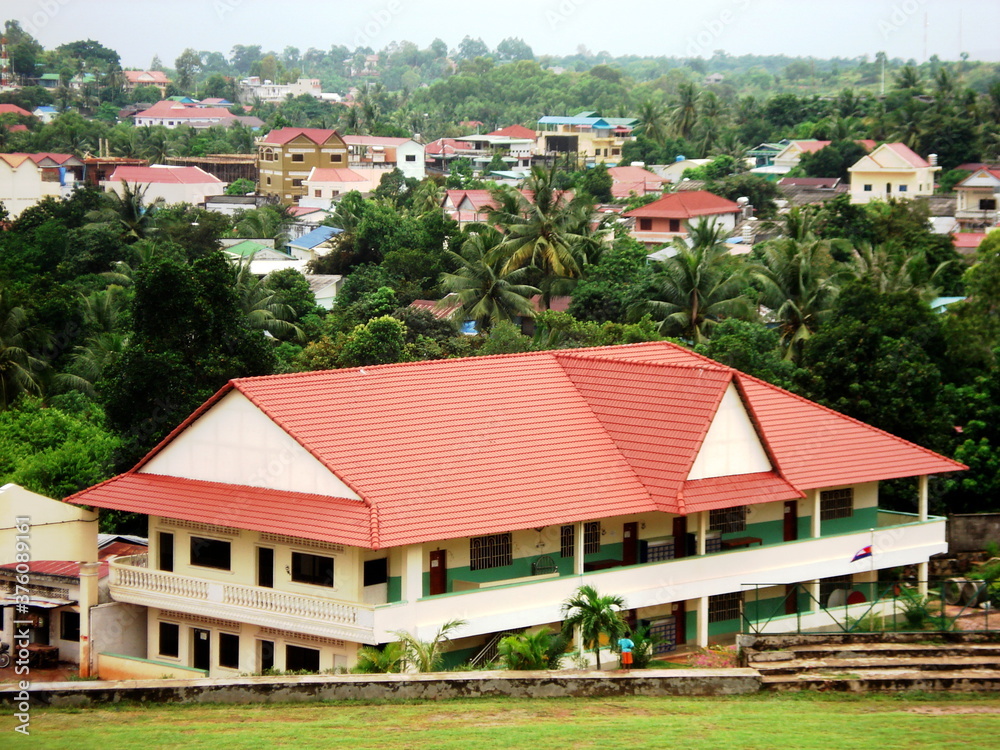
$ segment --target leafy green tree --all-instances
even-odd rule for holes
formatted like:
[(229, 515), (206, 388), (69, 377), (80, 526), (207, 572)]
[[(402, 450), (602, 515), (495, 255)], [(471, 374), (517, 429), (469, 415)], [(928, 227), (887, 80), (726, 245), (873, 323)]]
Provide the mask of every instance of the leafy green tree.
[(372, 319), (356, 328), (347, 336), (342, 345), (338, 361), (340, 367), (359, 367), (400, 362), (406, 360), (405, 327), (399, 320), (387, 315)]
[(600, 641), (602, 636), (606, 636), (611, 642), (615, 642), (627, 632), (627, 625), (621, 612), (626, 608), (624, 599), (616, 595), (601, 595), (593, 586), (585, 585), (578, 588), (574, 594), (562, 604), (563, 625), (562, 634), (568, 635), (578, 628), (584, 648), (591, 648), (595, 650), (597, 669), (601, 670), (600, 651)]
[(176, 83), (179, 88), (185, 91), (191, 90), (195, 82), (197, 74), (200, 72), (202, 63), (200, 54), (192, 48), (186, 48), (178, 57), (175, 61), (175, 68), (177, 72)]
[(510, 37), (502, 40), (497, 47), (497, 53), (499, 58), (504, 61), (534, 60), (534, 54), (532, 48), (519, 37)]
[(9, 293), (0, 286), (0, 412), (9, 408), (21, 394), (39, 394), (41, 390), (41, 374), (47, 364), (36, 352), (50, 341), (50, 334), (32, 323), (25, 308), (12, 304)]
[(244, 178), (239, 178), (232, 183), (226, 188), (225, 193), (227, 195), (235, 195), (237, 196), (252, 193), (256, 190), (256, 184), (251, 180)]
[(582, 176), (579, 182), (579, 187), (591, 196), (599, 203), (609, 203), (613, 200), (612, 191), (613, 180), (607, 169), (606, 165), (599, 164), (594, 167), (585, 171)]
[(748, 197), (750, 205), (754, 208), (755, 216), (759, 218), (767, 218), (775, 215), (777, 210), (776, 200), (780, 198), (781, 194), (776, 184), (754, 174), (736, 174), (711, 181), (706, 185), (706, 190), (721, 197), (734, 201), (741, 197)]
[(707, 343), (696, 346), (695, 351), (728, 366), (783, 388), (792, 389), (793, 385), (794, 365), (783, 357), (778, 332), (759, 322), (729, 318), (721, 322), (714, 328), (711, 339)]
[(849, 168), (867, 154), (866, 148), (853, 140), (833, 142), (816, 152), (804, 154), (801, 159), (799, 166), (806, 177), (838, 177), (845, 181), (849, 180)]
[(643, 246), (627, 238), (616, 242), (613, 248), (604, 252), (597, 264), (585, 266), (582, 279), (572, 292), (572, 299), (568, 312), (576, 318), (601, 323), (608, 321), (626, 323), (629, 309), (649, 291), (651, 271), (646, 261), (647, 253)]

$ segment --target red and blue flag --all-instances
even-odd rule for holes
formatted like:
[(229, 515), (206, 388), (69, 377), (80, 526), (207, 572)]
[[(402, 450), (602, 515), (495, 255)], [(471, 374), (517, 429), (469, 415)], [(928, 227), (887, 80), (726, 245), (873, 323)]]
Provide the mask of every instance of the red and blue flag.
[(854, 562), (872, 556), (872, 548), (870, 545), (863, 548), (856, 553), (850, 562)]

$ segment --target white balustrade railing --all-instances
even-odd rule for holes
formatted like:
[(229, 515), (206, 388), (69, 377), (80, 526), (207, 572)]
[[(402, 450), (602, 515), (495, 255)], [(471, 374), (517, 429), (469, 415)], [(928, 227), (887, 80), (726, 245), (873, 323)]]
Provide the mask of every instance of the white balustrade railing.
[(112, 591), (125, 589), (147, 594), (158, 594), (190, 600), (209, 601), (224, 606), (238, 607), (276, 615), (284, 615), (345, 626), (370, 627), (374, 607), (244, 585), (212, 581), (184, 576), (169, 572), (154, 570), (142, 566), (146, 564), (146, 554), (114, 559), (110, 565), (110, 584)]

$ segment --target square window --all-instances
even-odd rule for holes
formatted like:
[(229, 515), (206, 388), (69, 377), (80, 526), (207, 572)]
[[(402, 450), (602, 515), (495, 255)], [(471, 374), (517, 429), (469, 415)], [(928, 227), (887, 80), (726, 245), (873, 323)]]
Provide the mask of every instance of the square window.
[(821, 491), (821, 521), (841, 518), (853, 517), (853, 488), (846, 488), (842, 489)]
[(79, 642), (80, 638), (80, 612), (64, 611), (61, 614), (61, 631), (60, 636), (62, 640)]
[(239, 669), (239, 635), (228, 633), (219, 633), (219, 653), (218, 662), (220, 667), (225, 667), (235, 669)]
[(512, 545), (510, 532), (471, 538), (470, 542), (470, 571), (489, 569), (506, 566), (512, 564)]
[(314, 197), (318, 198), (322, 198), (322, 193), (321, 189), (314, 189)]
[(161, 656), (178, 657), (179, 653), (179, 625), (174, 623), (164, 622), (159, 622), (159, 648), (158, 652)]
[(378, 559), (365, 561), (363, 568), (363, 586), (386, 584), (389, 578), (388, 573), (388, 558), (380, 558)]
[(908, 186), (904, 184), (900, 184), (902, 185), (899, 185), (899, 192), (907, 192), (908, 190)]
[(213, 568), (227, 571), (231, 569), (231, 546), (229, 541), (194, 536), (190, 537), (190, 565), (195, 566)]
[(296, 582), (329, 587), (334, 587), (334, 559), (330, 557), (296, 552), (292, 552), (291, 579)]
[(735, 506), (737, 507), (712, 510), (710, 510), (709, 521), (709, 528), (723, 533), (740, 532), (746, 530), (746, 526), (747, 506)]
[(652, 218), (639, 218), (639, 231), (652, 231)]
[(342, 154), (330, 154), (330, 161), (333, 163), (342, 163), (343, 159)]
[(677, 233), (681, 231), (681, 223), (679, 219), (669, 219), (669, 232), (673, 233)]
[(741, 615), (743, 600), (743, 592), (732, 592), (730, 593), (722, 594), (709, 597), (708, 618), (709, 623), (721, 622), (731, 620), (738, 619)]
[(980, 210), (985, 211), (991, 211), (996, 210), (996, 199), (981, 199), (979, 202), (979, 206)]
[(293, 179), (292, 180), (292, 186), (295, 187), (301, 187), (303, 183), (302, 179), (295, 178)]
[(872, 185), (870, 184), (864, 184), (863, 189), (864, 192), (871, 192), (872, 190)]

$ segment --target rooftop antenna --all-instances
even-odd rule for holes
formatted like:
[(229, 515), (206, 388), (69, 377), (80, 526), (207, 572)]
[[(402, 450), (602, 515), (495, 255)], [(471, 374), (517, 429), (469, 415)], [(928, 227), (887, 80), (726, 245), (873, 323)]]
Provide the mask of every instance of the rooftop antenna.
[(925, 10), (924, 25), (924, 34), (923, 53), (923, 57), (924, 61), (929, 60), (928, 53), (928, 37), (929, 23), (928, 14)]
[(0, 39), (0, 88), (5, 89), (9, 88), (11, 85), (9, 62), (7, 47), (7, 39), (5, 36)]

